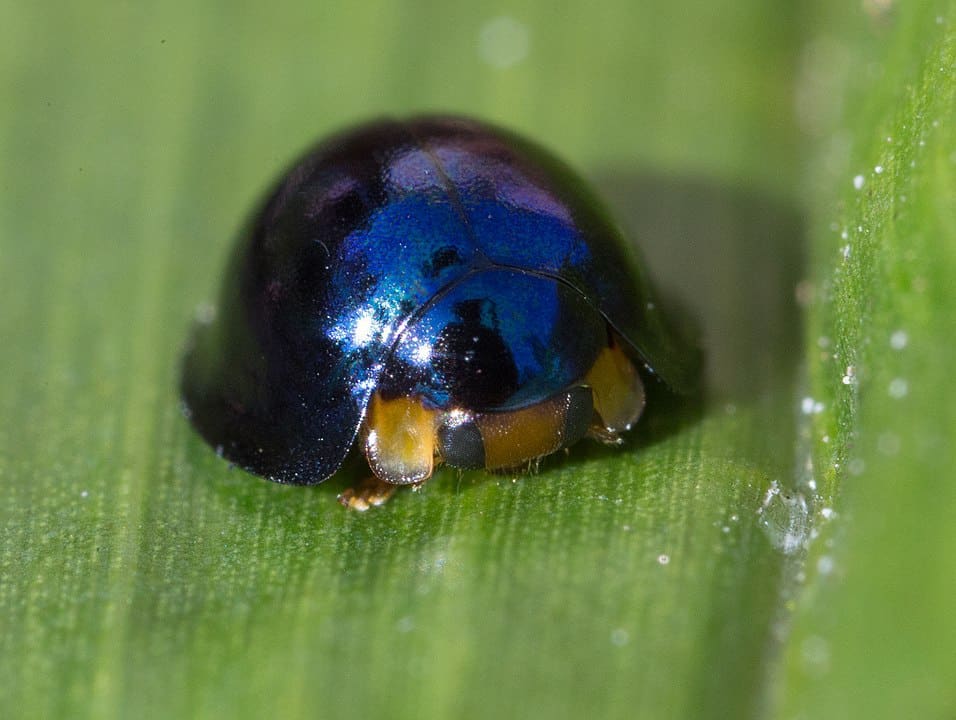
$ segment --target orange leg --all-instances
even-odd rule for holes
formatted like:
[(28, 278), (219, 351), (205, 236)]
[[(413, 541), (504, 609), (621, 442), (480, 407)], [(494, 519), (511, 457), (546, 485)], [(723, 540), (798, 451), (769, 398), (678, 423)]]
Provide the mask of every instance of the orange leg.
[(595, 413), (601, 421), (590, 428), (589, 433), (594, 438), (606, 443), (613, 444), (620, 442), (619, 433), (630, 429), (642, 414), (645, 404), (645, 395), (644, 388), (637, 369), (620, 347), (616, 343), (602, 350), (591, 369), (584, 378), (584, 384), (591, 388)]
[(373, 476), (340, 494), (338, 500), (345, 507), (359, 511), (384, 504), (394, 493), (398, 485), (419, 485), (431, 476), (435, 461), (435, 440), (437, 411), (428, 410), (418, 400), (409, 398), (384, 399), (376, 392), (371, 401), (366, 416), (364, 438), (364, 451)]
[(385, 401), (377, 392), (371, 400), (366, 417), (365, 453), (371, 470), (379, 480), (395, 485), (418, 484), (428, 479), (433, 472), (435, 452), (435, 435), (439, 411), (426, 409), (418, 399), (401, 397)]

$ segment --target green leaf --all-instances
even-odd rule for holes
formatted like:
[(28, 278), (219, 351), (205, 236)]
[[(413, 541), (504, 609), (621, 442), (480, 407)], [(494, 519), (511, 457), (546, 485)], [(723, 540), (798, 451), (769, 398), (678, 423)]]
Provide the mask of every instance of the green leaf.
[(813, 544), (782, 669), (783, 717), (956, 717), (956, 618), (952, 612), (956, 588), (956, 484), (954, 479), (956, 424), (952, 395), (956, 326), (956, 113), (956, 38), (954, 5), (924, 3), (917, 8), (899, 8), (847, 41), (842, 54), (847, 98), (859, 104), (848, 108), (844, 125), (832, 131), (851, 139), (853, 147), (837, 174), (839, 205), (819, 205), (813, 245), (817, 300), (811, 307), (807, 338), (814, 394), (829, 409), (812, 422), (813, 464), (834, 514), (824, 521)]
[[(950, 2), (807, 7), (750, 0), (724, 5), (700, 1), (680, 4), (610, 2), (563, 9), (529, 2), (495, 6), (315, 3), (236, 7), (171, 1), (148, 9), (80, 4), (10, 6), (0, 27), (0, 276), (3, 379), (0, 390), (0, 717), (948, 717), (954, 715), (956, 550), (952, 388), (954, 317), (954, 5)], [(277, 486), (230, 468), (196, 437), (179, 410), (177, 369), (192, 316), (213, 295), (235, 231), (270, 179), (317, 136), (366, 116), (437, 109), (476, 114), (533, 135), (593, 177), (639, 243), (659, 284), (698, 321), (708, 350), (707, 392), (690, 403), (654, 395), (646, 416), (620, 451), (583, 444), (519, 477), (441, 471), (425, 488), (363, 515), (342, 511), (334, 496), (363, 473), (359, 464), (317, 489)]]

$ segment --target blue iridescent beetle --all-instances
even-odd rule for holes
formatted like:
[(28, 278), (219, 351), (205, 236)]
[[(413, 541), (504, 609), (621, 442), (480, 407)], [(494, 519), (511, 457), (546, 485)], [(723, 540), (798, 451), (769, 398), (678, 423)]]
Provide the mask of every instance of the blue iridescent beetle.
[(422, 117), (403, 121), (380, 120), (333, 136), (309, 153), (283, 177), (242, 236), (225, 278), (215, 319), (197, 329), (184, 363), (183, 395), (191, 421), (204, 438), (239, 466), (278, 482), (314, 485), (333, 475), (359, 438), (375, 479), (339, 498), (358, 510), (384, 501), (396, 486), (421, 484), (439, 463), (465, 468), (509, 469), (557, 451), (587, 435), (612, 444), (638, 419), (646, 402), (642, 378), (656, 378), (680, 393), (693, 385), (697, 357), (667, 325), (650, 296), (642, 267), (596, 198), (577, 175), (548, 152), (518, 135), (462, 117)]

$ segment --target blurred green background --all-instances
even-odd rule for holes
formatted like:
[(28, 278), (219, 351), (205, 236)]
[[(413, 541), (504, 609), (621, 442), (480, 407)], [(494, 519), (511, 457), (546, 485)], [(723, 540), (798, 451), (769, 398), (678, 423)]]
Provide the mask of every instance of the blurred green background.
[[(0, 717), (756, 717), (956, 717), (956, 490), (951, 366), (956, 362), (956, 135), (953, 128), (956, 5), (951, 2), (614, 2), (600, 4), (384, 2), (344, 3), (0, 3), (0, 361)], [(636, 239), (666, 294), (698, 319), (708, 354), (707, 392), (689, 404), (660, 396), (621, 452), (585, 445), (518, 478), (442, 470), (426, 488), (364, 515), (345, 513), (333, 500), (361, 468), (316, 488), (282, 488), (230, 469), (194, 436), (180, 412), (176, 390), (179, 357), (196, 308), (213, 298), (236, 229), (273, 177), (318, 136), (366, 117), (422, 111), (469, 113), (520, 130), (554, 149), (596, 183)]]

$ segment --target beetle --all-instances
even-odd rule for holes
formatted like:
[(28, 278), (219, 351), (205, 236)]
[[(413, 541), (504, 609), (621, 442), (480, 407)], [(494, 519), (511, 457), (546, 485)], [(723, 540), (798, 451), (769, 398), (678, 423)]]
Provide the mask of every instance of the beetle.
[(339, 496), (342, 503), (359, 510), (384, 502), (396, 486), (423, 484), (439, 462), (461, 468), (512, 469), (567, 447), (586, 435), (613, 444), (642, 415), (648, 378), (681, 393), (694, 387), (695, 354), (653, 301), (642, 263), (588, 185), (553, 154), (516, 133), (464, 117), (424, 116), (403, 120), (377, 119), (321, 141), (282, 177), (243, 231), (226, 271), (213, 321), (197, 324), (183, 363), (182, 394), (188, 415), (199, 434), (229, 460), (254, 473), (281, 483), (316, 484), (336, 473), (354, 444), (361, 444), (374, 479)]

